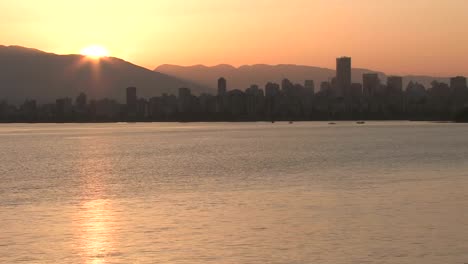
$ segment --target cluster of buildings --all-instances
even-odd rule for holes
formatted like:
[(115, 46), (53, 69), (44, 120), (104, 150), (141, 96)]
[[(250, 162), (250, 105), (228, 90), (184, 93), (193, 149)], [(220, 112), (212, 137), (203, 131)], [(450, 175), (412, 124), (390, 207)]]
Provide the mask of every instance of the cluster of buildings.
[(285, 78), (280, 84), (271, 82), (267, 83), (263, 89), (257, 85), (253, 85), (243, 91), (238, 89), (228, 90), (227, 79), (219, 78), (217, 94), (209, 94), (193, 95), (189, 88), (180, 88), (177, 95), (166, 94), (148, 99), (138, 97), (137, 88), (133, 87), (126, 88), (126, 102), (122, 104), (114, 100), (106, 99), (88, 101), (87, 96), (82, 93), (74, 100), (67, 98), (57, 99), (55, 104), (39, 105), (33, 100), (28, 100), (18, 108), (4, 103), (0, 103), (0, 121), (7, 122), (101, 122), (124, 121), (250, 121), (297, 120), (400, 120), (452, 120), (454, 116), (468, 106), (468, 89), (466, 77), (452, 77), (449, 84), (434, 81), (429, 88), (414, 81), (403, 87), (403, 77), (391, 76), (384, 83), (375, 72), (362, 75), (362, 83), (353, 83), (351, 76), (352, 63), (350, 57), (340, 57), (336, 63), (336, 77), (317, 86), (313, 80), (307, 80), (302, 84), (295, 84)]

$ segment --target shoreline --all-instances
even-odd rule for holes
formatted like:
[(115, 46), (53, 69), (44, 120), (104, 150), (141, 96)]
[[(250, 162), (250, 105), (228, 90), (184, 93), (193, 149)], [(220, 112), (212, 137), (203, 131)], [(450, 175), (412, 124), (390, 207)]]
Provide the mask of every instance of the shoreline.
[(263, 120), (242, 120), (234, 121), (230, 120), (212, 121), (165, 121), (123, 121), (103, 121), (69, 122), (56, 122), (52, 121), (36, 122), (0, 122), (0, 125), (13, 124), (25, 124), (29, 125), (42, 124), (58, 124), (56, 125), (65, 124), (130, 124), (165, 123), (177, 123), (182, 124), (205, 123), (269, 123), (273, 124), (278, 123), (287, 123), (292, 124), (296, 123), (317, 122), (333, 124), (337, 124), (341, 122), (348, 123), (354, 123), (364, 125), (370, 122), (422, 122), (442, 124), (464, 124), (468, 123), (468, 122), (464, 122), (449, 120), (277, 120), (273, 121)]

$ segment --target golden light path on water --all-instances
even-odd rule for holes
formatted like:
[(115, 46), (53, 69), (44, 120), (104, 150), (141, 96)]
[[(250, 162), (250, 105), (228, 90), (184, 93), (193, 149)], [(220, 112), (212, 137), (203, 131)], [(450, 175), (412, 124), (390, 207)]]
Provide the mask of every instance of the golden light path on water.
[(83, 211), (80, 212), (81, 216), (81, 230), (79, 230), (82, 241), (82, 248), (86, 257), (85, 263), (94, 264), (105, 263), (105, 258), (109, 249), (113, 248), (112, 231), (109, 226), (109, 222), (113, 220), (110, 214), (112, 206), (111, 201), (101, 200), (96, 200), (94, 201), (86, 202), (83, 206)]
[(76, 230), (80, 243), (80, 254), (83, 259), (83, 263), (90, 264), (97, 264), (106, 263), (108, 258), (115, 254), (114, 249), (116, 248), (115, 233), (115, 225), (114, 205), (112, 200), (107, 198), (107, 189), (109, 185), (106, 181), (110, 175), (110, 169), (112, 166), (110, 159), (106, 158), (105, 151), (108, 144), (102, 140), (99, 138), (84, 138), (80, 139), (82, 148), (80, 149), (81, 153), (79, 167), (82, 184), (81, 194), (82, 200), (76, 217), (79, 223)]

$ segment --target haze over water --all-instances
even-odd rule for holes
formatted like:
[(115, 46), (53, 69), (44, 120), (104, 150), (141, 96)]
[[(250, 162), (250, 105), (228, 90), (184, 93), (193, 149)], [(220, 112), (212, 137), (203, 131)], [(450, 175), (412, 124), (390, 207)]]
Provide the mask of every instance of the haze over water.
[(364, 125), (342, 122), (334, 126), (318, 122), (288, 124), (284, 123), (227, 123), (89, 124), (0, 125), (0, 263), (369, 263), (468, 263), (468, 136), (468, 125), (408, 122), (371, 122)]

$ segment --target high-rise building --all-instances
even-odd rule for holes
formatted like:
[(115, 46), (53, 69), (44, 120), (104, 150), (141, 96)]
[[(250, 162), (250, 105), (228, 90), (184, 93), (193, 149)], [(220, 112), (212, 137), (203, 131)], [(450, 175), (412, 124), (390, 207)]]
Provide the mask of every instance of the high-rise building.
[(75, 102), (75, 104), (78, 110), (81, 111), (85, 109), (87, 102), (87, 97), (85, 93), (80, 93), (76, 99)]
[(126, 91), (126, 102), (127, 106), (131, 107), (132, 106), (136, 106), (137, 100), (137, 91), (136, 87), (128, 87)]
[(467, 80), (466, 78), (461, 76), (457, 76), (450, 79), (450, 85), (451, 89), (455, 92), (465, 91), (467, 88)]
[(377, 92), (379, 89), (381, 84), (379, 79), (378, 74), (374, 73), (366, 73), (368, 74), (363, 74), (363, 95), (366, 96), (374, 96)]
[(260, 89), (258, 85), (251, 85), (251, 87), (246, 89), (245, 93), (246, 97), (246, 106), (247, 114), (251, 117), (259, 116), (264, 108), (264, 93), (262, 89)]
[(67, 97), (68, 98), (62, 98), (56, 99), (56, 111), (57, 117), (63, 118), (71, 114), (72, 112), (72, 99)]
[(178, 99), (178, 106), (179, 112), (185, 113), (189, 111), (191, 107), (192, 96), (191, 91), (189, 88), (179, 88)]
[(468, 98), (468, 93), (467, 80), (466, 78), (461, 76), (457, 76), (450, 79), (450, 89), (452, 93), (454, 98), (453, 103), (454, 108), (458, 110), (459, 109), (465, 106), (466, 103)]
[(242, 115), (246, 113), (246, 106), (245, 93), (240, 90), (236, 89), (228, 92), (227, 95), (229, 99), (228, 102), (228, 110), (231, 115), (236, 115), (234, 116)]
[(349, 57), (342, 57), (336, 59), (336, 88), (335, 95), (339, 96), (343, 96), (350, 90), (352, 81), (351, 78), (351, 58)]
[[(36, 118), (37, 114), (37, 104), (36, 100), (26, 100), (21, 107), (21, 110), (22, 114), (26, 116), (26, 118), (32, 121)], [(0, 104), (1, 106), (1, 102)]]
[(387, 79), (387, 88), (389, 92), (390, 93), (394, 94), (398, 94), (402, 93), (403, 89), (403, 78), (399, 76), (389, 76)]
[(252, 85), (248, 88), (246, 89), (245, 93), (249, 95), (262, 95), (263, 97), (263, 90), (260, 89), (258, 85), (254, 84)]
[(357, 97), (361, 97), (362, 95), (362, 84), (360, 83), (352, 83), (351, 85), (351, 89), (349, 94), (353, 97), (355, 98)]
[(227, 82), (225, 78), (223, 77), (222, 77), (218, 79), (218, 97), (216, 100), (216, 108), (218, 113), (226, 112), (227, 110), (228, 105), (227, 90)]
[[(105, 98), (94, 102), (94, 114), (95, 114), (97, 118), (106, 120), (113, 119), (117, 118), (119, 114), (120, 109), (120, 105), (114, 100), (109, 99)], [(132, 113), (128, 113), (128, 117), (135, 118), (136, 116), (136, 112)]]
[(224, 96), (226, 95), (227, 87), (227, 82), (225, 78), (222, 77), (218, 79), (218, 96)]
[(178, 93), (178, 98), (180, 99), (184, 99), (190, 97), (191, 97), (191, 90), (188, 88), (179, 88)]
[(305, 89), (307, 93), (312, 95), (315, 94), (315, 84), (313, 80), (306, 80), (304, 84)]
[(407, 86), (407, 87), (405, 91), (407, 98), (410, 102), (421, 102), (427, 95), (427, 91), (425, 87), (421, 84), (417, 82), (414, 82), (410, 81)]
[(265, 87), (265, 94), (266, 102), (265, 106), (266, 110), (266, 113), (268, 117), (273, 119), (273, 117), (279, 110), (279, 105), (280, 107), (279, 101), (280, 89), (280, 85), (276, 83), (268, 82)]
[(275, 97), (275, 96), (279, 95), (280, 91), (280, 86), (276, 83), (268, 82), (265, 87), (265, 96), (268, 97)]
[(330, 82), (326, 81), (327, 82), (322, 82), (320, 86), (320, 92), (324, 94), (329, 94), (331, 92), (331, 88), (332, 86)]
[(130, 116), (135, 116), (137, 111), (137, 91), (136, 87), (128, 87), (126, 90), (126, 96), (127, 114)]
[(291, 94), (294, 87), (293, 83), (288, 79), (283, 79), (281, 86), (281, 90), (287, 95)]

